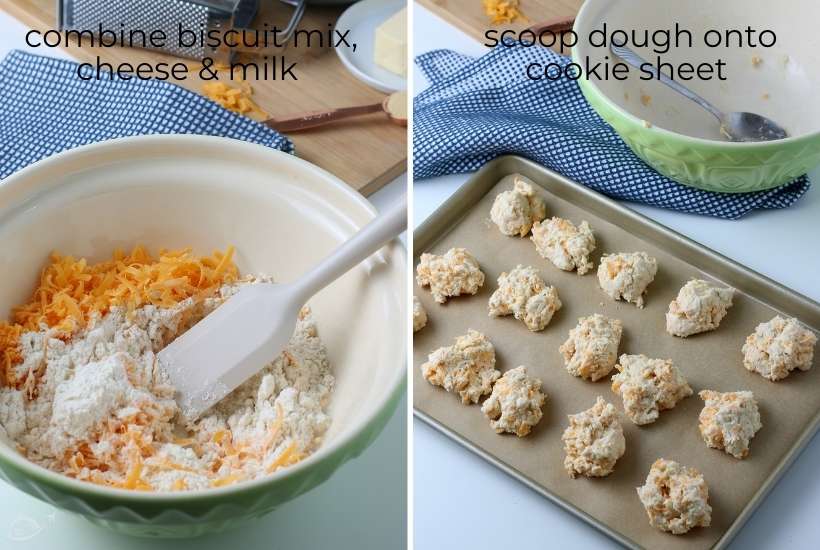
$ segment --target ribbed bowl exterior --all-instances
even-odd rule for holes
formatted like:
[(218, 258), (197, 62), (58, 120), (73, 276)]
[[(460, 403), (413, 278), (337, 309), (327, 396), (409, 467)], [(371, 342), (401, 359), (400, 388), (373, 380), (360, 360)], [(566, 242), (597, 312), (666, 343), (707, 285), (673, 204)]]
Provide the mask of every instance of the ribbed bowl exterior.
[(32, 496), (66, 511), (81, 515), (93, 523), (121, 534), (143, 537), (186, 538), (232, 529), (271, 512), (278, 506), (302, 494), (324, 482), (343, 464), (361, 454), (377, 437), (395, 410), (404, 388), (403, 384), (395, 391), (382, 410), (352, 439), (309, 467), (244, 487), (240, 485), (230, 492), (198, 493), (167, 498), (160, 494), (150, 495), (141, 494), (139, 498), (130, 498), (119, 493), (103, 494), (78, 490), (76, 485), (23, 471), (17, 464), (0, 459), (0, 478)]
[(820, 165), (820, 133), (796, 139), (759, 144), (736, 144), (695, 139), (645, 126), (641, 122), (625, 115), (611, 105), (596, 86), (582, 78), (579, 82), (583, 93), (592, 107), (620, 136), (635, 154), (660, 173), (679, 183), (709, 191), (732, 193), (744, 193), (770, 189), (787, 183)]

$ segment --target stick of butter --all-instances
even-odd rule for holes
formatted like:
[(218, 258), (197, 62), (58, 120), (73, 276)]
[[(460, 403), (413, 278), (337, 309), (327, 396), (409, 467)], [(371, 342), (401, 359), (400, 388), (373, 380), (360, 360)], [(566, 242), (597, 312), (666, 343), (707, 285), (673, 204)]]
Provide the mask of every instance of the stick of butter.
[(378, 27), (375, 32), (375, 40), (374, 55), (376, 64), (398, 75), (406, 76), (406, 52), (407, 45), (406, 22), (406, 7), (396, 13)]

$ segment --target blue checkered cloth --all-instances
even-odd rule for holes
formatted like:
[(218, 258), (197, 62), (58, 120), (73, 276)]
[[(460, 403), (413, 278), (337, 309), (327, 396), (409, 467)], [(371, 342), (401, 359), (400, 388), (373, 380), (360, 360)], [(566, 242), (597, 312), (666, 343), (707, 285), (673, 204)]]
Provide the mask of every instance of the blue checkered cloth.
[(416, 62), (431, 82), (431, 86), (414, 99), (414, 180), (449, 174), (473, 172), (492, 159), (505, 154), (515, 154), (529, 158), (610, 197), (682, 211), (735, 220), (757, 209), (787, 208), (798, 201), (809, 189), (809, 179), (804, 176), (787, 185), (772, 190), (742, 194), (726, 194), (702, 191), (676, 183), (655, 171), (638, 158), (586, 102), (576, 82), (566, 78), (550, 81), (532, 81), (527, 79), (523, 69), (530, 62), (567, 64), (570, 60), (543, 47), (499, 46), (477, 59), (445, 50), (432, 51), (417, 57)]
[(233, 113), (198, 95), (172, 83), (156, 80), (123, 80), (119, 78), (83, 81), (76, 75), (77, 63), (15, 51), (0, 62), (0, 179), (38, 160), (64, 150), (99, 141), (128, 136), (151, 134), (195, 134), (220, 136), (257, 143), (292, 154), (294, 146), (288, 139), (261, 124)]

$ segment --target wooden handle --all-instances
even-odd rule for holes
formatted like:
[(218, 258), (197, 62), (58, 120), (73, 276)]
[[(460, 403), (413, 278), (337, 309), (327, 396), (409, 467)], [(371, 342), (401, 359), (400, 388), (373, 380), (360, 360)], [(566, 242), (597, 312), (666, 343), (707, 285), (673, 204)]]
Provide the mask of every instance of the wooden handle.
[(330, 110), (309, 112), (293, 117), (282, 119), (269, 119), (263, 122), (265, 125), (275, 130), (282, 132), (295, 132), (323, 125), (332, 122), (352, 117), (383, 111), (382, 102), (370, 105), (340, 108)]
[[(527, 29), (537, 35), (543, 32), (551, 32), (558, 36), (563, 34), (572, 30), (575, 22), (575, 16), (567, 16), (550, 19), (544, 22), (534, 24)], [(563, 47), (560, 48), (560, 53), (563, 53)]]
[(572, 30), (575, 20), (575, 16), (569, 16), (567, 17), (560, 17), (551, 19), (544, 22), (537, 23), (529, 27), (527, 30), (531, 31), (536, 34), (550, 31), (556, 34), (560, 34)]

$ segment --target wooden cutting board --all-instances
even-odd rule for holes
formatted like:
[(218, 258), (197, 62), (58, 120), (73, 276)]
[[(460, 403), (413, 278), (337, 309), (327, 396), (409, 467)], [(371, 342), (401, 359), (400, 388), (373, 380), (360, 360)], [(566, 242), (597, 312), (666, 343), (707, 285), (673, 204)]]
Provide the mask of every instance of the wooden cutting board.
[[(406, 129), (391, 123), (382, 115), (377, 114), (291, 135), (298, 156), (329, 171), (367, 196), (406, 171), (406, 156), (407, 152)], [(299, 81), (252, 81), (254, 92), (253, 99), (274, 118), (336, 107), (363, 105), (380, 101), (385, 95), (360, 82), (347, 72), (332, 47), (306, 47), (284, 51), (288, 62), (299, 62), (295, 71)], [(43, 31), (56, 27), (56, 2), (52, 0), (2, 0), (0, 6), (29, 27)], [(66, 51), (77, 60), (94, 62), (97, 55), (110, 64), (166, 61), (177, 62), (177, 58), (151, 51), (125, 48), (80, 48), (69, 46)], [(292, 8), (274, 0), (262, 1), (254, 25), (261, 28), (263, 23), (283, 25), (289, 20)], [(335, 22), (344, 8), (309, 6), (300, 27), (310, 29), (327, 29), (329, 23)], [(187, 80), (177, 83), (199, 93), (202, 83), (196, 75), (197, 71), (191, 70)], [(187, 60), (189, 67), (196, 67), (200, 62)], [(43, 48), (42, 55), (48, 55), (48, 48)]]
[(417, 0), (417, 2), (477, 40), (484, 44), (486, 30), (491, 28), (500, 30), (513, 29), (519, 31), (538, 23), (561, 17), (576, 16), (584, 0), (520, 0), (519, 10), (527, 17), (510, 24), (492, 24), (490, 19), (484, 12), (482, 0)]

